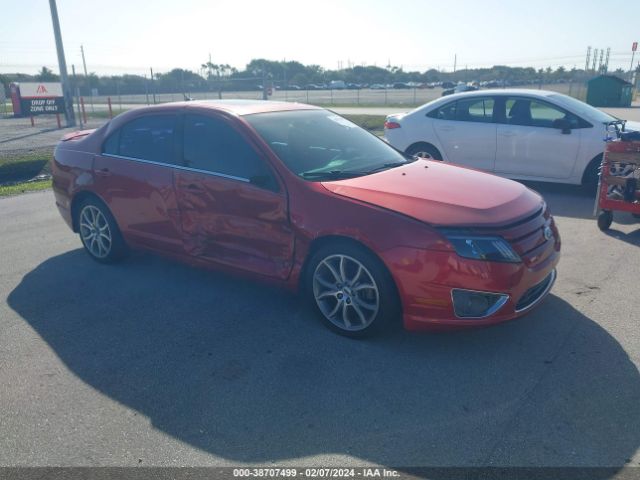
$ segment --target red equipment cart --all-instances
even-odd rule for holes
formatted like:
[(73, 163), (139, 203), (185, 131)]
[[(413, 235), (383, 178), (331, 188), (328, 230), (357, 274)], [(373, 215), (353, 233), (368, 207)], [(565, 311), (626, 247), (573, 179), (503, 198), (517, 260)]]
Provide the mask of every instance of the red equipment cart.
[(596, 211), (600, 211), (597, 220), (600, 230), (605, 231), (609, 229), (613, 220), (613, 211), (619, 211), (630, 212), (640, 219), (640, 141), (636, 140), (630, 141), (625, 141), (625, 134), (618, 139), (607, 143), (601, 166), (601, 171), (597, 197)]

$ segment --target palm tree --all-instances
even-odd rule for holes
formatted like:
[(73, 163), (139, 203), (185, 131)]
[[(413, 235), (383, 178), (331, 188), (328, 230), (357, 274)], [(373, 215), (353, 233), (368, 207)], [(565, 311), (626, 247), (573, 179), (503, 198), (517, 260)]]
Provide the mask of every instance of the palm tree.
[(222, 77), (227, 76), (232, 73), (237, 73), (236, 69), (227, 64), (215, 64), (210, 61), (202, 64), (201, 67), (207, 71), (207, 78), (210, 82), (214, 77), (214, 73), (217, 79), (218, 89), (218, 95), (219, 99), (222, 99)]

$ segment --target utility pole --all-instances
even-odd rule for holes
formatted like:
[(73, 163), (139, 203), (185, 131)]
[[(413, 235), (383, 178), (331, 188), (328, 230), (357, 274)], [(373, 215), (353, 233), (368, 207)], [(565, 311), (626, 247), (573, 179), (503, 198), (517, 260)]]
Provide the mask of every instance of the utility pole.
[(263, 62), (262, 71), (262, 78), (263, 96), (263, 100), (267, 100), (268, 98), (267, 81), (266, 68)]
[(78, 111), (78, 116), (81, 130), (82, 129), (84, 128), (83, 124), (82, 115), (80, 108), (80, 95), (79, 88), (77, 84), (77, 79), (75, 69), (75, 65), (72, 65), (72, 69), (73, 77), (75, 88), (76, 100)]
[(607, 73), (609, 64), (610, 54), (611, 49), (612, 48), (608, 47), (606, 53), (606, 55), (603, 67), (603, 73)]
[(156, 97), (154, 80), (154, 76), (152, 67), (150, 67), (150, 71), (151, 85), (153, 100), (154, 106), (156, 103)]
[(599, 53), (598, 72), (598, 73), (602, 73), (603, 59), (604, 53), (604, 49), (600, 49)]
[(632, 47), (632, 55), (630, 67), (630, 75), (631, 75), (630, 79), (633, 78), (633, 65), (634, 61), (635, 53), (637, 49), (638, 44), (637, 42), (633, 42)]
[(593, 53), (592, 68), (591, 68), (595, 73), (597, 61), (598, 49), (596, 48)]
[(589, 67), (591, 52), (591, 46), (588, 46), (587, 48), (586, 59), (585, 67), (585, 71), (586, 73), (589, 69)]
[(90, 81), (87, 70), (84, 50), (82, 45), (80, 46), (83, 65), (83, 67), (85, 79), (86, 84), (89, 90), (90, 96), (91, 106), (92, 112), (94, 112), (93, 93)]
[(87, 69), (86, 64), (85, 56), (84, 52), (83, 45), (80, 46), (84, 72), (85, 77), (88, 77)]
[(456, 71), (457, 63), (457, 54), (454, 54), (454, 60), (453, 73), (457, 72)]
[(59, 68), (65, 106), (65, 116), (67, 127), (74, 127), (76, 123), (73, 107), (73, 103), (72, 94), (67, 72), (65, 55), (62, 40), (56, 3), (56, 0), (49, 0), (52, 20), (57, 52)]

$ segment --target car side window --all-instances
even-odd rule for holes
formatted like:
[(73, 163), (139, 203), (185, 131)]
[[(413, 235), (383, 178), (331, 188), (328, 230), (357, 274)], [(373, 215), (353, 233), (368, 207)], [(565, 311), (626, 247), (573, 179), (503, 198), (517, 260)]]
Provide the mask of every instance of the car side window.
[(494, 100), (491, 98), (470, 98), (470, 99), (457, 100), (455, 118), (459, 121), (463, 121), (485, 123), (491, 123), (493, 119)]
[(118, 131), (109, 136), (103, 146), (103, 153), (118, 155), (125, 157), (156, 162), (166, 164), (175, 164), (174, 146), (176, 125), (176, 115), (150, 115), (135, 119), (121, 127)]
[(432, 111), (427, 114), (428, 117), (441, 120), (456, 120), (456, 102), (451, 102)]
[(505, 104), (506, 114), (506, 123), (513, 125), (531, 126), (532, 119), (531, 116), (531, 101), (527, 99), (507, 99)]
[(578, 117), (566, 111), (547, 103), (531, 99), (517, 98), (515, 99), (508, 99), (506, 102), (506, 123), (514, 125), (519, 125), (548, 128), (556, 128), (553, 123), (557, 120), (565, 119), (569, 121), (572, 128), (581, 128), (582, 124)]
[(119, 147), (119, 136), (120, 132), (121, 131), (117, 130), (111, 134), (104, 143), (103, 146), (102, 153), (114, 155), (118, 155)]
[(270, 190), (277, 190), (277, 184), (264, 160), (239, 132), (230, 125), (225, 119), (194, 114), (186, 114), (184, 122), (184, 145), (183, 150), (184, 166), (195, 169), (234, 177), (245, 180), (250, 180), (254, 183)]

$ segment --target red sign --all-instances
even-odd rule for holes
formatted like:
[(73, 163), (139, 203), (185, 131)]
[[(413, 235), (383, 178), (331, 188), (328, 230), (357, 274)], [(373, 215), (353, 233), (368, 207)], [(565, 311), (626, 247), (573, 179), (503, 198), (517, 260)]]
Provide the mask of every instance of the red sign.
[(632, 50), (633, 52), (637, 51), (638, 42), (633, 42), (632, 46)]

